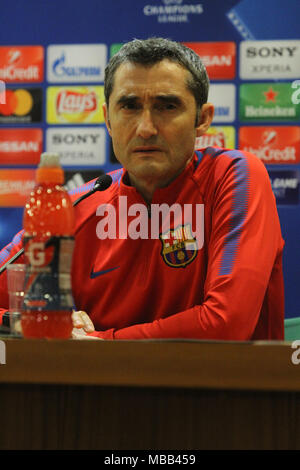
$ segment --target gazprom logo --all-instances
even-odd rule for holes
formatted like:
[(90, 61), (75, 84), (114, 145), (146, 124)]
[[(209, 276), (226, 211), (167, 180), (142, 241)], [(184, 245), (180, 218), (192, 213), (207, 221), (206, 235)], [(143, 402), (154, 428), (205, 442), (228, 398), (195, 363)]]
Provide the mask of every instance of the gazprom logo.
[(99, 77), (101, 73), (101, 68), (92, 66), (68, 66), (66, 63), (66, 57), (64, 51), (61, 56), (56, 60), (54, 61), (52, 69), (54, 74), (58, 77), (67, 77), (69, 78), (76, 77), (85, 79), (87, 77)]
[(48, 60), (47, 73), (49, 82), (84, 82), (100, 82), (104, 80), (104, 73), (107, 57), (107, 47), (103, 44), (79, 44), (77, 45), (50, 45), (48, 48)]

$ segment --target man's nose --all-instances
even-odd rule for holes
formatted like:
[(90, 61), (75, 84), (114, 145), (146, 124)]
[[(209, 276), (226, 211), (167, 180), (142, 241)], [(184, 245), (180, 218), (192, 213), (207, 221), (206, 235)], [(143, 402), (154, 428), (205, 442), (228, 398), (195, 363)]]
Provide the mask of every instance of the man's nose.
[(136, 132), (138, 136), (143, 138), (144, 139), (148, 139), (158, 133), (152, 114), (150, 110), (143, 110), (143, 111), (139, 117), (138, 120), (137, 128)]

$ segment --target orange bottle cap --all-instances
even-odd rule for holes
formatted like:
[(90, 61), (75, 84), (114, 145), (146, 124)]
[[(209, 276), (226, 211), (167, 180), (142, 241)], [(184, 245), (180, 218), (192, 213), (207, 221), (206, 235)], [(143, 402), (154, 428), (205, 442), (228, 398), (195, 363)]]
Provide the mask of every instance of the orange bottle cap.
[(37, 170), (36, 175), (36, 181), (39, 183), (52, 183), (63, 184), (64, 180), (64, 173), (61, 167), (59, 158), (58, 154), (47, 153), (43, 153), (41, 156), (40, 163)]

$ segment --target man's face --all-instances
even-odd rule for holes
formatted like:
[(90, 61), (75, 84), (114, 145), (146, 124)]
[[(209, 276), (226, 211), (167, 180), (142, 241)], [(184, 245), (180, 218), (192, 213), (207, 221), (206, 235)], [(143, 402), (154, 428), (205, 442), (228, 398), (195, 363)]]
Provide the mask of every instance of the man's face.
[(194, 96), (187, 87), (186, 83), (189, 72), (179, 65), (168, 60), (164, 60), (154, 65), (147, 67), (126, 62), (119, 66), (115, 74), (113, 89), (109, 101), (109, 110), (104, 105), (104, 113), (108, 129), (112, 138), (114, 151), (117, 158), (123, 166), (127, 170), (132, 181), (151, 180), (156, 182), (160, 186), (166, 185), (182, 171), (193, 155), (196, 136), (202, 135), (210, 125), (203, 126), (203, 120), (200, 115), (201, 125), (195, 127), (196, 115), (196, 104)]

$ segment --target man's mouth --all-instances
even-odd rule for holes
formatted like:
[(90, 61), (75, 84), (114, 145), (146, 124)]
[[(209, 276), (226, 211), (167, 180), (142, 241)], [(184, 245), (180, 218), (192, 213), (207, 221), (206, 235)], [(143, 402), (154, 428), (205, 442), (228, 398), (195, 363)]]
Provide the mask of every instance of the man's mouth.
[(145, 153), (158, 152), (162, 151), (161, 148), (154, 146), (140, 146), (133, 149), (134, 154), (135, 153)]

